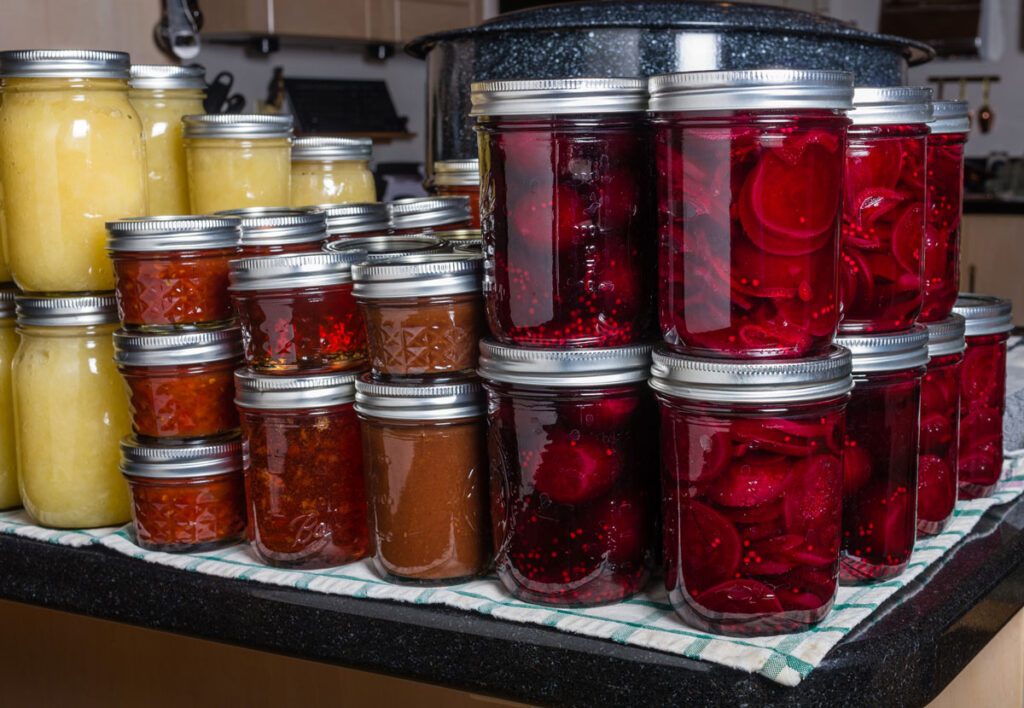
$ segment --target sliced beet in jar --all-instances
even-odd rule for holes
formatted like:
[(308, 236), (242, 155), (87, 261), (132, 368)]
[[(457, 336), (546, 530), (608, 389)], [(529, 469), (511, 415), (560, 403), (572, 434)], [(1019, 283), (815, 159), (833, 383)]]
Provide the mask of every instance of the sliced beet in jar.
[(216, 213), (218, 216), (233, 217), (240, 220), (241, 232), (240, 244), (242, 256), (249, 257), (285, 254), (319, 252), (327, 237), (326, 217), (324, 212), (314, 209), (295, 209), (288, 207), (252, 207)]

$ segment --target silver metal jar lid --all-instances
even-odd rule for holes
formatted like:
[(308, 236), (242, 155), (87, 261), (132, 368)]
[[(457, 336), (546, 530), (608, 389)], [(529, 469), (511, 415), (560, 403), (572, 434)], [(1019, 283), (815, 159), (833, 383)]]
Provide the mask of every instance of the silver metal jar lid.
[(240, 330), (236, 327), (226, 329), (194, 331), (166, 334), (141, 333), (118, 330), (113, 333), (114, 360), (118, 365), (155, 367), (186, 365), (238, 359), (243, 355)]
[(432, 182), (434, 186), (479, 186), (479, 159), (464, 159), (460, 160), (438, 161), (433, 163), (433, 171)]
[(261, 410), (286, 410), (331, 407), (352, 403), (355, 396), (354, 382), (363, 371), (295, 376), (263, 375), (241, 368), (235, 371), (236, 405)]
[(685, 72), (653, 76), (649, 79), (650, 102), (649, 111), (654, 112), (791, 109), (818, 109), (849, 110), (853, 105), (853, 73), (842, 71), (790, 69), (745, 69)]
[(301, 210), (288, 207), (252, 207), (218, 212), (214, 216), (233, 217), (240, 219), (241, 233), (240, 243), (242, 247), (255, 246), (278, 246), (317, 242), (325, 240), (327, 235), (325, 214), (321, 211), (310, 209)]
[(847, 114), (855, 125), (877, 125), (929, 123), (932, 119), (932, 89), (924, 87), (911, 87), (899, 86), (878, 88), (864, 87), (856, 87), (853, 98), (854, 109)]
[(18, 288), (4, 288), (0, 290), (0, 319), (13, 319), (16, 315), (16, 308), (15, 303), (18, 292)]
[(0, 78), (75, 78), (128, 79), (130, 70), (130, 58), (128, 53), (113, 51), (81, 50), (21, 50), (0, 52)]
[(130, 86), (135, 89), (196, 90), (206, 90), (205, 69), (199, 65), (180, 66), (174, 65), (137, 64), (130, 67)]
[(328, 252), (342, 252), (350, 250), (361, 250), (366, 252), (366, 261), (376, 261), (418, 254), (442, 252), (447, 250), (439, 239), (426, 235), (410, 235), (396, 236), (381, 235), (374, 236), (347, 238), (329, 242), (322, 247)]
[(1007, 332), (1013, 328), (1012, 315), (1012, 304), (1008, 299), (969, 293), (959, 293), (953, 311), (966, 319), (966, 337), (989, 335)]
[(932, 108), (933, 119), (929, 124), (932, 134), (961, 133), (966, 133), (970, 132), (969, 105), (966, 101), (954, 100), (932, 101)]
[(295, 139), (292, 146), (291, 161), (337, 160), (368, 160), (372, 154), (372, 139), (366, 138), (317, 137), (305, 137)]
[(209, 114), (183, 116), (183, 137), (188, 138), (272, 139), (277, 138), (291, 138), (293, 130), (292, 126), (293, 120), (290, 115), (266, 114)]
[(356, 234), (371, 231), (386, 231), (390, 225), (387, 207), (385, 203), (376, 202), (363, 203), (328, 204), (308, 206), (304, 209), (323, 211), (325, 215), (327, 232), (329, 236)]
[(216, 249), (237, 247), (241, 239), (240, 219), (234, 218), (183, 215), (179, 216), (159, 216), (130, 218), (105, 223), (108, 234), (107, 249), (114, 252), (159, 252)]
[(241, 472), (243, 468), (241, 441), (237, 439), (211, 443), (193, 443), (174, 445), (146, 444), (134, 436), (127, 436), (120, 441), (120, 471), (126, 476), (165, 479), (183, 479), (197, 477), (208, 477)]
[(729, 403), (796, 403), (830, 399), (847, 394), (853, 387), (850, 352), (842, 347), (831, 347), (829, 351), (819, 356), (790, 360), (768, 359), (715, 359), (698, 357), (674, 353), (661, 344), (653, 353), (650, 384), (655, 391), (666, 395), (695, 400)]
[(418, 229), (462, 222), (470, 219), (469, 199), (465, 196), (437, 197), (402, 199), (387, 203), (391, 229)]
[(478, 375), (489, 381), (543, 387), (563, 387), (612, 386), (642, 382), (648, 380), (652, 345), (645, 344), (614, 348), (557, 350), (515, 347), (488, 340), (481, 340)]
[(965, 331), (965, 320), (961, 315), (952, 314), (947, 318), (941, 321), (926, 324), (928, 335), (928, 353), (931, 358), (960, 354), (966, 350)]
[(647, 87), (645, 79), (633, 78), (564, 78), (556, 79), (502, 80), (476, 82), (471, 85), (471, 116), (549, 115), (558, 114), (591, 114), (630, 112), (643, 112), (647, 107)]
[(927, 327), (916, 324), (912, 329), (896, 333), (847, 335), (841, 334), (836, 338), (835, 343), (850, 350), (853, 356), (853, 374), (874, 373), (903, 370), (925, 366), (929, 359)]
[(352, 275), (354, 282), (353, 293), (357, 298), (370, 299), (384, 299), (449, 295), (482, 291), (483, 255), (444, 253), (412, 254), (411, 255), (361, 263), (353, 266)]
[(478, 380), (446, 382), (429, 384), (393, 382), (383, 383), (374, 381), (367, 372), (355, 381), (355, 410), (360, 414), (389, 420), (432, 421), (483, 416), (486, 411), (486, 399), (482, 385)]
[(84, 326), (118, 323), (118, 317), (115, 296), (111, 294), (98, 294), (94, 295), (68, 295), (51, 297), (19, 295), (15, 297), (17, 325), (49, 327)]
[(441, 231), (435, 231), (431, 234), (441, 240), (445, 245), (453, 248), (460, 246), (475, 246), (478, 250), (482, 249), (482, 234), (480, 229), (457, 229), (459, 230)]
[(229, 262), (230, 290), (235, 291), (252, 291), (331, 286), (352, 282), (352, 265), (365, 260), (366, 251), (356, 249), (343, 252), (322, 252), (289, 255), (285, 254), (237, 259)]

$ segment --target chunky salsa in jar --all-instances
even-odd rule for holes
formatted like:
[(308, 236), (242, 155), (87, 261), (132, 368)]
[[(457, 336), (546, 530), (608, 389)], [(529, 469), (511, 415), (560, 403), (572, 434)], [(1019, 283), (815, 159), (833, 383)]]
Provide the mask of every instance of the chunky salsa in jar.
[(327, 237), (325, 212), (314, 209), (294, 209), (286, 207), (252, 207), (221, 212), (216, 215), (239, 219), (241, 256), (250, 257), (284, 254), (319, 252)]

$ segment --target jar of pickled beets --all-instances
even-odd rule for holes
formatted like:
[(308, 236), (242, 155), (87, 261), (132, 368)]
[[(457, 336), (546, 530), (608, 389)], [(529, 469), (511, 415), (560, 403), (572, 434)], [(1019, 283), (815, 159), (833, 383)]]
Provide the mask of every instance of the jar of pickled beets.
[(438, 238), (426, 235), (412, 235), (402, 236), (378, 235), (372, 236), (347, 238), (330, 241), (324, 245), (323, 250), (330, 253), (340, 253), (352, 250), (365, 251), (367, 261), (374, 261), (427, 253), (441, 253), (449, 250)]
[(365, 260), (365, 251), (354, 249), (339, 253), (316, 253), (254, 257), (235, 260), (230, 263), (231, 294), (238, 314), (247, 366), (256, 372), (283, 374), (323, 372), (361, 366), (366, 356), (366, 332), (362, 315), (353, 295), (351, 264)]
[(927, 324), (929, 361), (921, 386), (921, 409), (918, 468), (917, 534), (934, 535), (943, 531), (951, 519), (958, 496), (958, 460), (960, 417), (960, 377), (965, 348), (965, 320), (955, 313), (942, 321)]
[(571, 606), (599, 605), (623, 599), (643, 589), (653, 565), (658, 494), (654, 404), (646, 385), (651, 351), (647, 344), (618, 348), (555, 350), (517, 348), (486, 340), (481, 343), (480, 373), (488, 393), (488, 434), (491, 511), (497, 577), (516, 598), (540, 604)]
[(920, 409), (922, 380), (928, 360), (928, 334), (925, 326), (919, 326), (902, 333), (839, 336), (837, 343), (852, 350), (855, 387), (848, 407), (843, 468), (843, 516), (840, 579), (846, 585), (869, 584), (897, 576), (906, 568), (916, 538)]
[(943, 320), (952, 312), (959, 288), (961, 222), (963, 206), (964, 164), (964, 149), (970, 127), (967, 101), (934, 101), (932, 105), (934, 118), (929, 125), (931, 132), (927, 139), (927, 172), (926, 225), (924, 259), (924, 291), (920, 322), (933, 322)]
[(490, 332), (500, 342), (524, 346), (564, 348), (632, 345), (648, 338), (653, 308), (654, 247), (649, 230), (649, 165), (644, 113), (648, 102), (645, 81), (637, 79), (580, 78), (576, 79), (497, 81), (472, 84), (472, 115), (477, 116), (480, 153), (481, 226), (487, 259), (484, 286)]
[(132, 525), (136, 543), (144, 549), (168, 552), (200, 552), (231, 544), (241, 539), (246, 526), (244, 479), (242, 469), (241, 443), (237, 440), (172, 446), (144, 443), (131, 436), (122, 440), (120, 469), (130, 487)]
[(469, 199), (470, 221), (471, 228), (480, 229), (480, 193), (479, 160), (473, 159), (440, 161), (433, 163), (433, 173), (430, 185), (431, 192), (438, 196), (464, 196)]
[(658, 204), (659, 322), (666, 343), (675, 350), (706, 357), (802, 357), (824, 352), (832, 343), (838, 322), (837, 263), (842, 175), (847, 121), (843, 112), (852, 106), (852, 75), (844, 72), (803, 70), (696, 71), (650, 78)]
[(239, 426), (238, 415), (235, 407), (233, 373), (242, 361), (241, 335), (237, 328), (160, 334), (118, 331), (113, 334), (114, 360), (127, 387), (132, 428), (140, 437), (167, 440), (217, 437), (237, 433)]
[(253, 207), (221, 212), (216, 215), (239, 218), (241, 227), (241, 256), (250, 257), (284, 254), (319, 252), (327, 237), (325, 213), (321, 211), (312, 209), (301, 210), (282, 207)]
[(312, 569), (342, 565), (368, 555), (367, 513), (359, 422), (353, 407), (355, 372), (294, 376), (267, 376), (241, 369), (236, 372), (236, 401), (241, 415), (246, 498), (249, 522), (248, 535), (253, 550), (262, 561), (275, 567)]
[(661, 462), (664, 578), (669, 597), (678, 614), (694, 627), (735, 636), (801, 631), (823, 619), (833, 605), (839, 570), (843, 477), (842, 458), (846, 408), (852, 383), (849, 351), (835, 346), (816, 356), (790, 360), (709, 359), (675, 353), (666, 348), (655, 351), (651, 382), (661, 406)]
[(471, 224), (470, 201), (464, 196), (435, 197), (400, 199), (387, 203), (391, 232), (396, 235), (415, 234), (428, 234), (439, 229), (469, 228)]
[(840, 287), (843, 310), (840, 332), (893, 332), (907, 329), (914, 325), (921, 311), (924, 285), (924, 258), (927, 171), (926, 162), (928, 123), (932, 119), (931, 88), (889, 87), (885, 88), (856, 88), (854, 95), (854, 110), (848, 114), (853, 122), (848, 132), (844, 190)]
[(358, 203), (319, 205), (309, 207), (309, 209), (323, 211), (326, 219), (327, 242), (359, 237), (387, 235), (389, 231), (389, 217), (386, 203), (373, 202), (371, 203)]
[(1009, 300), (989, 296), (961, 293), (955, 304), (954, 311), (966, 319), (966, 349), (961, 370), (961, 398), (958, 475), (960, 499), (973, 499), (990, 495), (1001, 475), (1003, 459), (1003, 420), (1005, 405), (1007, 341), (1012, 324), (1012, 306)]
[(168, 331), (206, 327), (219, 328), (230, 322), (234, 315), (228, 291), (228, 261), (238, 256), (240, 231), (238, 219), (200, 216), (154, 216), (107, 222), (108, 248), (113, 263), (118, 314), (124, 328), (129, 330)]

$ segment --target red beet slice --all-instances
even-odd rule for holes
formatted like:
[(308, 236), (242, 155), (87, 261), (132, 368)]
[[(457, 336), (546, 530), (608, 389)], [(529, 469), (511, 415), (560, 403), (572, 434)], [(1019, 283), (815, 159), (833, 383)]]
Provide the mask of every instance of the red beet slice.
[(868, 481), (872, 475), (873, 464), (870, 453), (862, 445), (851, 444), (846, 447), (843, 456), (843, 500), (849, 499), (859, 491)]
[[(744, 542), (753, 542), (775, 537), (785, 533), (784, 525), (780, 519), (775, 518), (771, 520), (761, 523), (754, 523), (741, 529), (740, 535)], [(767, 508), (771, 509), (776, 508), (776, 505), (768, 505)], [(763, 507), (752, 507), (758, 509)]]
[[(796, 163), (783, 159), (772, 149), (763, 153), (755, 169), (747, 179), (747, 185), (750, 213), (744, 219), (744, 227), (755, 243), (763, 244), (757, 239), (767, 230), (796, 241), (797, 250), (801, 249), (800, 241), (814, 238), (834, 227), (839, 204), (842, 157), (816, 144), (807, 144)], [(757, 216), (757, 226), (746, 223), (749, 216)], [(767, 251), (778, 252), (766, 247)]]
[(769, 504), (764, 504), (752, 507), (725, 507), (717, 510), (732, 522), (739, 524), (749, 524), (762, 525), (777, 519), (783, 514), (783, 501), (779, 500)]
[(870, 144), (859, 141), (851, 142), (846, 152), (845, 177), (847, 199), (849, 204), (857, 204), (856, 198), (865, 188), (880, 188), (894, 189), (900, 176), (903, 160), (903, 149), (900, 139), (873, 139)]
[(606, 546), (581, 525), (577, 524), (573, 513), (553, 505), (539, 494), (524, 497), (515, 515), (513, 532), (505, 536), (508, 546), (508, 559), (517, 574), (528, 587), (544, 591), (567, 592), (588, 582), (601, 567)]
[(566, 250), (575, 248), (582, 240), (585, 233), (592, 229), (593, 225), (582, 200), (575, 190), (568, 186), (545, 183), (534, 186), (521, 194), (509, 213), (509, 229), (516, 232), (531, 247), (550, 254), (553, 249)]
[(677, 552), (681, 553), (681, 568), (687, 586), (694, 588), (712, 586), (732, 577), (740, 564), (741, 541), (733, 525), (720, 514), (708, 506), (692, 500), (681, 500), (679, 511), (679, 547)]
[(906, 194), (896, 190), (883, 187), (867, 187), (856, 194), (855, 201), (847, 209), (847, 213), (855, 216), (853, 220), (855, 224), (863, 228), (867, 229), (874, 225), (879, 219), (889, 214), (907, 198)]
[(650, 540), (650, 532), (647, 521), (650, 517), (649, 511), (638, 497), (601, 499), (590, 506), (583, 527), (597, 542), (606, 548), (605, 558), (614, 563), (636, 565), (642, 561)]
[(774, 500), (785, 490), (790, 480), (791, 464), (787, 456), (755, 451), (732, 461), (727, 472), (717, 479), (709, 490), (708, 495), (714, 502), (731, 507), (751, 507)]
[(924, 209), (920, 202), (915, 202), (904, 210), (893, 230), (892, 241), (893, 253), (897, 263), (909, 272), (915, 274), (921, 274), (921, 256), (924, 245)]
[(919, 446), (922, 453), (932, 453), (940, 456), (945, 454), (953, 438), (953, 429), (952, 422), (945, 415), (936, 413), (922, 415)]
[(1002, 424), (1001, 417), (998, 412), (986, 408), (982, 408), (969, 413), (960, 420), (961, 430), (960, 435), (964, 440), (969, 441), (972, 447), (999, 441), (1002, 434), (1001, 428)]
[(782, 611), (782, 606), (774, 591), (767, 586), (755, 580), (743, 578), (726, 581), (699, 594), (696, 598), (696, 604), (711, 612), (723, 614), (756, 615), (778, 613)]
[(579, 504), (593, 499), (607, 491), (615, 481), (622, 468), (621, 459), (617, 452), (597, 438), (583, 434), (576, 436), (560, 428), (550, 434), (549, 441), (539, 456), (539, 461), (532, 473), (534, 487), (553, 501), (562, 504)]
[(787, 611), (812, 611), (820, 609), (827, 601), (820, 598), (815, 594), (809, 591), (793, 587), (783, 586), (776, 589), (776, 595), (783, 609)]
[(594, 432), (610, 432), (622, 427), (629, 423), (631, 418), (637, 409), (639, 402), (637, 396), (610, 396), (590, 402), (575, 402), (565, 405), (562, 413), (571, 426), (581, 428), (585, 431)]
[(954, 474), (948, 462), (939, 456), (926, 454), (919, 457), (918, 514), (918, 518), (933, 521), (940, 521), (946, 518), (952, 511), (956, 501), (957, 482), (953, 479)]
[(786, 529), (792, 534), (798, 534), (801, 538), (810, 528), (837, 522), (840, 517), (842, 500), (841, 493), (841, 469), (838, 457), (828, 454), (820, 454), (797, 463), (793, 481), (785, 496), (785, 515)]
[(813, 343), (805, 329), (766, 322), (762, 325), (756, 324), (749, 324), (741, 327), (739, 333), (740, 340), (746, 348), (757, 351), (770, 352), (777, 356), (799, 357), (806, 353)]
[(1001, 458), (991, 446), (975, 449), (966, 452), (961, 448), (958, 463), (958, 469), (959, 483), (991, 484), (999, 478)]
[(904, 487), (889, 487), (886, 480), (878, 479), (868, 484), (852, 502), (853, 510), (852, 518), (856, 520), (855, 526), (848, 524), (843, 533), (849, 532), (848, 541), (850, 552), (859, 550), (865, 559), (888, 559), (889, 564), (894, 564), (909, 556), (916, 534), (916, 507), (910, 503), (912, 498)]
[(807, 131), (792, 133), (785, 136), (781, 147), (773, 149), (771, 152), (779, 157), (792, 166), (799, 166), (807, 147), (812, 146), (822, 148), (828, 153), (836, 153), (842, 144), (840, 138), (832, 132), (819, 129), (812, 129)]

